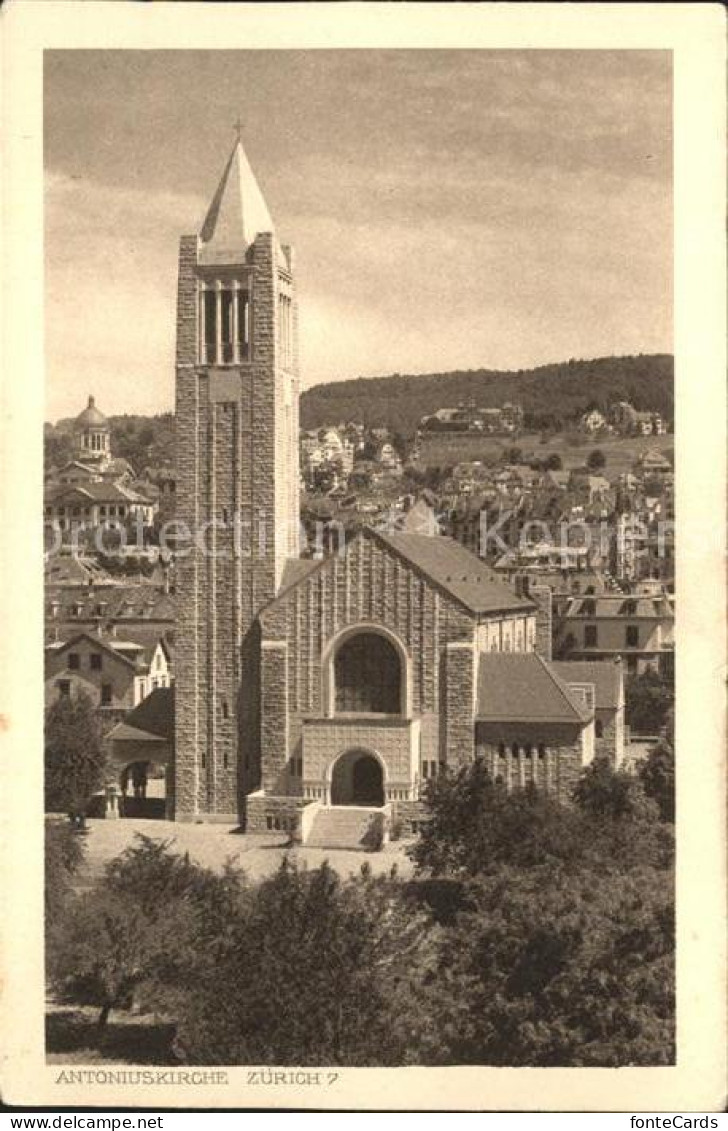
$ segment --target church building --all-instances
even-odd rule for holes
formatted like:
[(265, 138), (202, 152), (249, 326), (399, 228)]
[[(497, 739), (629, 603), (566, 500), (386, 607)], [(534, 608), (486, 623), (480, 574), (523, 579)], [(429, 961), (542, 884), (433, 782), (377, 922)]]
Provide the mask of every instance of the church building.
[(299, 505), (299, 376), (296, 268), (292, 248), (281, 243), (239, 139), (234, 145), (200, 231), (180, 239), (176, 375), (177, 517), (195, 535), (177, 565), (176, 693), (174, 811), (177, 820), (240, 822), (250, 831), (289, 828), (306, 843), (327, 845), (367, 843), (366, 836), (385, 834), (391, 821), (414, 828), (422, 815), (421, 788), (428, 778), (480, 758), (510, 787), (532, 783), (565, 797), (594, 753), (595, 686), (587, 680), (573, 680), (550, 664), (550, 592), (517, 592), (467, 549), (447, 537), (406, 529), (390, 534), (364, 529), (340, 552), (321, 559), (301, 556)]

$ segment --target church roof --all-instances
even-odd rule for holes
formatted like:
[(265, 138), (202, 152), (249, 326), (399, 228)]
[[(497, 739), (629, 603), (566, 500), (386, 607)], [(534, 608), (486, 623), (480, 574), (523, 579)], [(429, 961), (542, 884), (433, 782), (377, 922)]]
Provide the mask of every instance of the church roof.
[(406, 532), (389, 534), (378, 532), (375, 536), (408, 561), (472, 612), (483, 613), (519, 608), (531, 611), (534, 606), (531, 600), (517, 596), (511, 587), (498, 578), (486, 564), (460, 543), (446, 536), (431, 536)]
[(274, 232), (274, 225), (263, 196), (241, 143), (238, 137), (229, 157), (199, 234), (200, 243), (199, 262), (204, 265), (220, 265), (244, 262), (246, 251), (260, 232)]
[(89, 427), (99, 427), (108, 428), (109, 427), (107, 419), (98, 409), (95, 404), (95, 398), (89, 394), (87, 407), (78, 415), (75, 421), (74, 428), (79, 429)]
[(476, 716), (479, 721), (508, 722), (569, 723), (583, 725), (591, 716), (585, 705), (572, 694), (550, 666), (536, 653), (481, 653), (479, 660)]
[[(408, 532), (387, 534), (371, 528), (363, 528), (356, 538), (370, 537), (379, 541), (474, 614), (513, 610), (532, 612), (535, 606), (533, 601), (516, 595), (513, 589), (499, 578), (486, 564), (455, 540), (442, 535), (413, 534)], [(280, 599), (314, 572), (325, 568), (330, 559), (288, 559), (285, 564), (280, 587), (274, 601)]]

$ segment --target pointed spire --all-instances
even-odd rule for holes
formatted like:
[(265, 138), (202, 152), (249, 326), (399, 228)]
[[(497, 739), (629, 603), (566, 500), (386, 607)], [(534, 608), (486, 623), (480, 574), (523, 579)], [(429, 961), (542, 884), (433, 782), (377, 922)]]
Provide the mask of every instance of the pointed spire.
[(242, 145), (240, 134), (241, 126), (239, 121), (236, 125), (237, 137), (199, 234), (200, 242), (199, 262), (203, 264), (232, 264), (242, 262), (247, 249), (260, 232), (274, 232), (273, 222)]

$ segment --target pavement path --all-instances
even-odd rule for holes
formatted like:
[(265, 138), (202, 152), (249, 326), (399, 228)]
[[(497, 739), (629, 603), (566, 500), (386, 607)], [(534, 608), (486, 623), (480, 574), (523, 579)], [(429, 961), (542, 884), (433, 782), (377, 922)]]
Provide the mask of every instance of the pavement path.
[(286, 834), (241, 834), (235, 825), (179, 823), (140, 819), (102, 820), (91, 819), (87, 823), (89, 831), (85, 838), (86, 860), (82, 873), (84, 887), (100, 875), (106, 864), (132, 843), (137, 833), (168, 843), (179, 854), (188, 852), (191, 859), (202, 866), (218, 871), (229, 861), (242, 867), (250, 880), (257, 881), (273, 873), (286, 855), (303, 867), (317, 867), (325, 860), (343, 877), (359, 874), (362, 864), (366, 862), (374, 875), (387, 874), (395, 864), (399, 878), (406, 879), (413, 874), (413, 865), (404, 853), (404, 842), (391, 843), (378, 852), (300, 847), (288, 847)]

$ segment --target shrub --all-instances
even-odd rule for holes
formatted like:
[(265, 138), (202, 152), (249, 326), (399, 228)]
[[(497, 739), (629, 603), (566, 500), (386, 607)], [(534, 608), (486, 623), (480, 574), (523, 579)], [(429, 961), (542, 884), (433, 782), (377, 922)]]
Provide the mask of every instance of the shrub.
[(664, 1065), (674, 1063), (674, 914), (672, 892), (655, 870), (639, 867), (628, 873), (584, 870), (574, 874), (553, 863), (524, 870), (504, 867), (470, 885), (470, 909), (463, 911), (449, 937), (431, 1004), (437, 1016), (437, 1032), (423, 1035), (423, 1058), (440, 1063), (543, 1067), (562, 1065), (585, 1066)]
[(370, 872), (344, 882), (326, 865), (304, 872), (285, 862), (276, 874), (249, 891), (228, 923), (224, 944), (211, 961), (207, 953), (200, 950), (180, 1008), (177, 1044), (192, 1063), (217, 1064), (393, 1065), (406, 1063), (416, 1045), (416, 1035), (425, 1023), (427, 981), (436, 960), (436, 929), (429, 914), (404, 897), (402, 886), (390, 879), (372, 879)]

